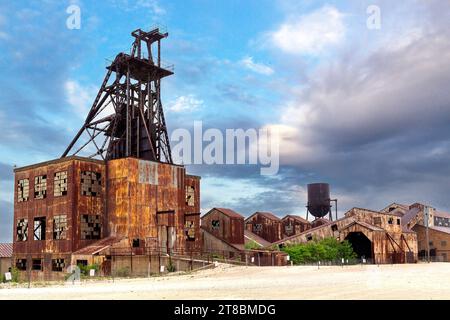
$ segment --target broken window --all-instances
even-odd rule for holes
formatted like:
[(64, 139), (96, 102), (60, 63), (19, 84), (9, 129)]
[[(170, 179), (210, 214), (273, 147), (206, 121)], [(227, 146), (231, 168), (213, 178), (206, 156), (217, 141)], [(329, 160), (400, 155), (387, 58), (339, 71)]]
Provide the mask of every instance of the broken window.
[(47, 188), (47, 176), (45, 175), (41, 175), (43, 176), (36, 176), (34, 180), (34, 198), (37, 199), (42, 199), (46, 198)]
[(46, 225), (46, 221), (45, 217), (38, 217), (34, 218), (34, 235), (33, 239), (38, 241), (41, 240), (45, 240)]
[(53, 259), (52, 262), (52, 271), (58, 272), (62, 272), (65, 266), (65, 260), (63, 259)]
[(132, 247), (135, 248), (139, 248), (140, 246), (140, 239), (133, 239), (132, 243)]
[(382, 222), (381, 217), (374, 217), (373, 220), (374, 225), (377, 226), (381, 226)]
[(84, 267), (88, 265), (88, 261), (86, 260), (76, 260), (76, 265), (79, 266), (84, 266)]
[(25, 219), (19, 219), (17, 220), (16, 235), (16, 240), (19, 242), (23, 241), (27, 241), (28, 237), (28, 219), (24, 218)]
[(220, 220), (213, 220), (212, 219), (211, 224), (213, 230), (218, 230), (220, 227)]
[(86, 214), (81, 216), (81, 240), (96, 240), (100, 239), (101, 235), (101, 230), (100, 215), (86, 215)]
[(43, 270), (42, 265), (42, 259), (32, 259), (32, 270), (38, 271), (42, 271)]
[(63, 196), (67, 195), (68, 185), (68, 174), (67, 170), (62, 172), (56, 172), (54, 175), (54, 196), (56, 197)]
[(25, 271), (27, 270), (27, 260), (25, 259), (17, 259), (16, 262), (16, 267), (18, 270)]
[(29, 199), (29, 179), (20, 179), (22, 180), (18, 180), (17, 187), (17, 196), (18, 202), (22, 202), (30, 200)]
[(194, 206), (195, 204), (195, 188), (192, 186), (186, 186), (186, 205), (190, 206)]
[(331, 228), (333, 232), (338, 231), (338, 226), (335, 224), (334, 223), (331, 227)]
[(313, 240), (313, 238), (311, 234), (307, 234), (309, 235), (306, 235), (306, 240), (309, 241)]
[(189, 241), (195, 241), (195, 225), (194, 221), (186, 221), (185, 224), (185, 230), (186, 240)]
[(87, 196), (99, 196), (101, 192), (101, 174), (96, 172), (88, 171), (82, 171), (81, 174), (81, 191), (82, 195)]
[(397, 221), (397, 225), (400, 225), (401, 223), (401, 221), (398, 217)]
[(391, 225), (393, 224), (393, 219), (391, 216), (388, 220), (388, 224), (392, 224)]
[(58, 216), (54, 216), (53, 223), (53, 239), (58, 240), (66, 239), (67, 223), (67, 215), (56, 215)]
[(442, 247), (446, 247), (447, 243), (447, 241), (443, 240), (445, 241), (441, 241), (441, 245)]
[(262, 232), (262, 224), (253, 224), (253, 232), (258, 234), (258, 233)]

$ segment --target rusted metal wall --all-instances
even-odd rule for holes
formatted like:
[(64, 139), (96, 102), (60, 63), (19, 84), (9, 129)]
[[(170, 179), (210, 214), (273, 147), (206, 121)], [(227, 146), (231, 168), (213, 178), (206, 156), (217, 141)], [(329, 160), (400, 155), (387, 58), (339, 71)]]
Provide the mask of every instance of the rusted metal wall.
[[(184, 229), (186, 241), (186, 250), (191, 251), (202, 250), (202, 243), (200, 225), (200, 195), (201, 189), (200, 184), (201, 178), (198, 176), (189, 175), (185, 175), (184, 180), (184, 188), (186, 191), (186, 187), (193, 187), (195, 191), (194, 198), (194, 205), (189, 205), (186, 197), (186, 193), (180, 193), (180, 201), (185, 203), (184, 224)], [(191, 221), (194, 227), (195, 240), (193, 240), (186, 234), (193, 231), (188, 229)]]
[[(69, 157), (21, 168), (15, 169), (14, 223), (13, 221), (13, 264), (19, 259), (27, 259), (28, 268), (31, 267), (32, 259), (43, 259), (43, 272), (37, 271), (32, 271), (33, 278), (40, 279), (52, 279), (59, 276), (57, 272), (52, 272), (52, 259), (65, 259), (66, 263), (70, 263), (70, 253), (96, 240), (81, 240), (79, 226), (81, 214), (98, 214), (104, 218), (104, 214), (105, 172), (104, 163), (96, 160), (87, 160), (74, 157)], [(98, 197), (82, 196), (80, 190), (80, 174), (81, 170), (99, 172), (102, 176), (102, 192)], [(67, 222), (66, 239), (53, 240), (53, 218), (57, 215), (67, 215)], [(68, 186), (67, 195), (54, 197), (54, 173), (67, 171)], [(34, 199), (34, 181), (36, 176), (47, 175), (47, 193), (45, 199)], [(34, 240), (33, 233), (33, 221), (35, 217), (46, 217), (46, 225), (45, 240)], [(29, 179), (29, 196), (28, 201), (18, 202), (17, 189), (17, 182), (22, 179)], [(16, 231), (17, 221), (23, 218), (28, 219), (28, 241), (17, 241)]]
[(383, 213), (365, 209), (357, 208), (353, 208), (344, 215), (347, 217), (353, 217), (358, 220), (381, 228), (388, 232), (395, 233), (402, 233), (401, 216), (398, 214), (387, 213)]
[(286, 266), (288, 263), (287, 256), (288, 256), (285, 252), (277, 251), (250, 250), (246, 251), (246, 253), (250, 261), (254, 261), (251, 263), (257, 266)]
[[(430, 245), (429, 244), (430, 252), (435, 256), (436, 256), (438, 261), (450, 261), (450, 227), (447, 232), (437, 230), (431, 227), (428, 231), (428, 234)], [(418, 242), (418, 251), (421, 253), (422, 257), (426, 257), (426, 250), (428, 249), (426, 235), (426, 227), (422, 225), (417, 225), (413, 227), (413, 230), (417, 232)]]
[(293, 216), (287, 215), (281, 220), (282, 224), (282, 227), (283, 237), (287, 237), (302, 233), (303, 232), (311, 228), (311, 224), (305, 220), (305, 221)]
[[(64, 259), (67, 267), (71, 262), (71, 253), (98, 241), (99, 239), (81, 240), (81, 215), (99, 215), (101, 223), (101, 239), (113, 235), (120, 238), (127, 237), (130, 247), (135, 239), (140, 239), (140, 246), (151, 245), (161, 245), (162, 241), (171, 242), (170, 249), (201, 250), (200, 221), (200, 178), (195, 176), (186, 176), (184, 167), (129, 158), (106, 162), (76, 157), (69, 157), (27, 167), (16, 169), (15, 176), (15, 190), (13, 259), (28, 259), (27, 264), (30, 268), (32, 259), (43, 259), (43, 272), (33, 271), (32, 275), (34, 279), (50, 280), (58, 277), (59, 272), (52, 272), (52, 259)], [(82, 195), (81, 174), (84, 170), (101, 174), (101, 185), (99, 195)], [(67, 215), (66, 240), (53, 240), (53, 219), (55, 215)], [(59, 197), (54, 197), (54, 173), (67, 170), (68, 187), (67, 194)], [(45, 199), (34, 199), (34, 176), (47, 175), (47, 194)], [(33, 217), (46, 217), (46, 240), (33, 240)], [(17, 202), (17, 180), (29, 178), (29, 200), (22, 202)], [(28, 218), (28, 241), (17, 242), (16, 229), (17, 219)], [(195, 188), (194, 203), (187, 204), (185, 185)], [(166, 234), (165, 238), (160, 237), (163, 230)]]
[(237, 253), (241, 252), (244, 248), (244, 246), (237, 247), (230, 243), (214, 235), (207, 230), (202, 227), (202, 235), (203, 249), (205, 252), (212, 253), (225, 256), (228, 255), (232, 252)]
[(281, 220), (276, 220), (267, 218), (266, 216), (262, 214), (257, 213), (249, 217), (245, 222), (245, 228), (250, 231), (256, 234), (267, 241), (272, 243), (280, 240), (283, 238), (282, 233), (282, 227)]
[[(191, 176), (186, 176), (184, 167), (130, 158), (113, 160), (108, 162), (108, 193), (107, 204), (109, 236), (127, 237), (131, 243), (135, 239), (148, 242), (156, 238), (161, 247), (168, 243), (168, 249), (194, 249), (199, 247), (200, 243), (199, 216), (200, 183), (198, 178)], [(186, 183), (195, 187), (195, 205), (189, 208), (186, 203)], [(186, 221), (193, 221), (196, 236), (194, 241), (188, 241), (185, 228)], [(171, 235), (173, 231), (175, 240)]]
[[(372, 242), (372, 254), (375, 263), (395, 263), (416, 262), (418, 249), (417, 246), (417, 235), (413, 232), (404, 232), (397, 223), (397, 216), (391, 215), (387, 213), (382, 213), (364, 209), (354, 208), (347, 213), (345, 217), (329, 224), (320, 226), (306, 231), (298, 235), (281, 240), (277, 244), (289, 245), (299, 243), (304, 243), (316, 239), (321, 239), (329, 237), (334, 237), (342, 242), (351, 232), (361, 232)], [(377, 223), (377, 225), (374, 225), (374, 217)], [(360, 222), (363, 224), (358, 224), (354, 222)]]
[(231, 217), (221, 211), (216, 209), (213, 209), (201, 218), (201, 222), (202, 228), (206, 229), (207, 231), (220, 239), (232, 244), (244, 244), (244, 217)]

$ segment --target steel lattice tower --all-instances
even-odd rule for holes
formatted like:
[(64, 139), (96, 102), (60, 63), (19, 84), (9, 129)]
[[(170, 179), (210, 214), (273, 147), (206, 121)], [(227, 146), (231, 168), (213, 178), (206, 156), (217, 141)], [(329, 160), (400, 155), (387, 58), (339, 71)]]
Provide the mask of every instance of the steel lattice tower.
[[(62, 156), (77, 155), (82, 151), (90, 153), (89, 158), (100, 157), (104, 160), (109, 160), (126, 157), (136, 157), (142, 159), (172, 163), (171, 150), (161, 100), (161, 79), (173, 74), (173, 66), (161, 67), (161, 40), (168, 36), (167, 32), (162, 33), (158, 27), (148, 32), (139, 29), (130, 33), (134, 38), (130, 54), (119, 53), (107, 68), (107, 73), (94, 102), (82, 127), (65, 151)], [(153, 56), (152, 49), (157, 50), (155, 60)]]

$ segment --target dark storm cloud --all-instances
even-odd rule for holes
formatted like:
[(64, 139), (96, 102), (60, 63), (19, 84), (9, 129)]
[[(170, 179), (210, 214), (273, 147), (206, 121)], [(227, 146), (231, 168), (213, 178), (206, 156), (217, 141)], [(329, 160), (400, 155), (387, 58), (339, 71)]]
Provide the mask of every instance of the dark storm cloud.
[(440, 1), (439, 12), (435, 1), (424, 14), (435, 18), (419, 25), (419, 31), (414, 34), (396, 35), (391, 40), (376, 48), (355, 50), (342, 55), (320, 69), (310, 77), (307, 87), (288, 107), (282, 117), (282, 123), (296, 130), (289, 137), (289, 144), (294, 150), (286, 150), (282, 143), (282, 162), (290, 164), (302, 172), (313, 172), (328, 182), (332, 183), (332, 189), (343, 197), (348, 204), (380, 209), (391, 201), (403, 201), (407, 203), (418, 201), (428, 202), (443, 209), (450, 210), (447, 191), (450, 186), (448, 179), (450, 154), (450, 92), (447, 87), (450, 82), (450, 35), (447, 30), (450, 25), (449, 12)]

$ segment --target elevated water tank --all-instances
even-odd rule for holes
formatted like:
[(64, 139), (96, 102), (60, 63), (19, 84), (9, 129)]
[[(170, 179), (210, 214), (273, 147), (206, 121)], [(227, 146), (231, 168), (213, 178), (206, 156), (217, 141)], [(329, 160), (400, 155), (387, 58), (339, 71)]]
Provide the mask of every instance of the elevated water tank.
[(330, 191), (329, 184), (325, 183), (315, 183), (307, 185), (308, 195), (308, 204), (307, 206), (308, 210), (314, 217), (319, 218), (323, 217), (330, 213), (331, 208), (330, 201)]

